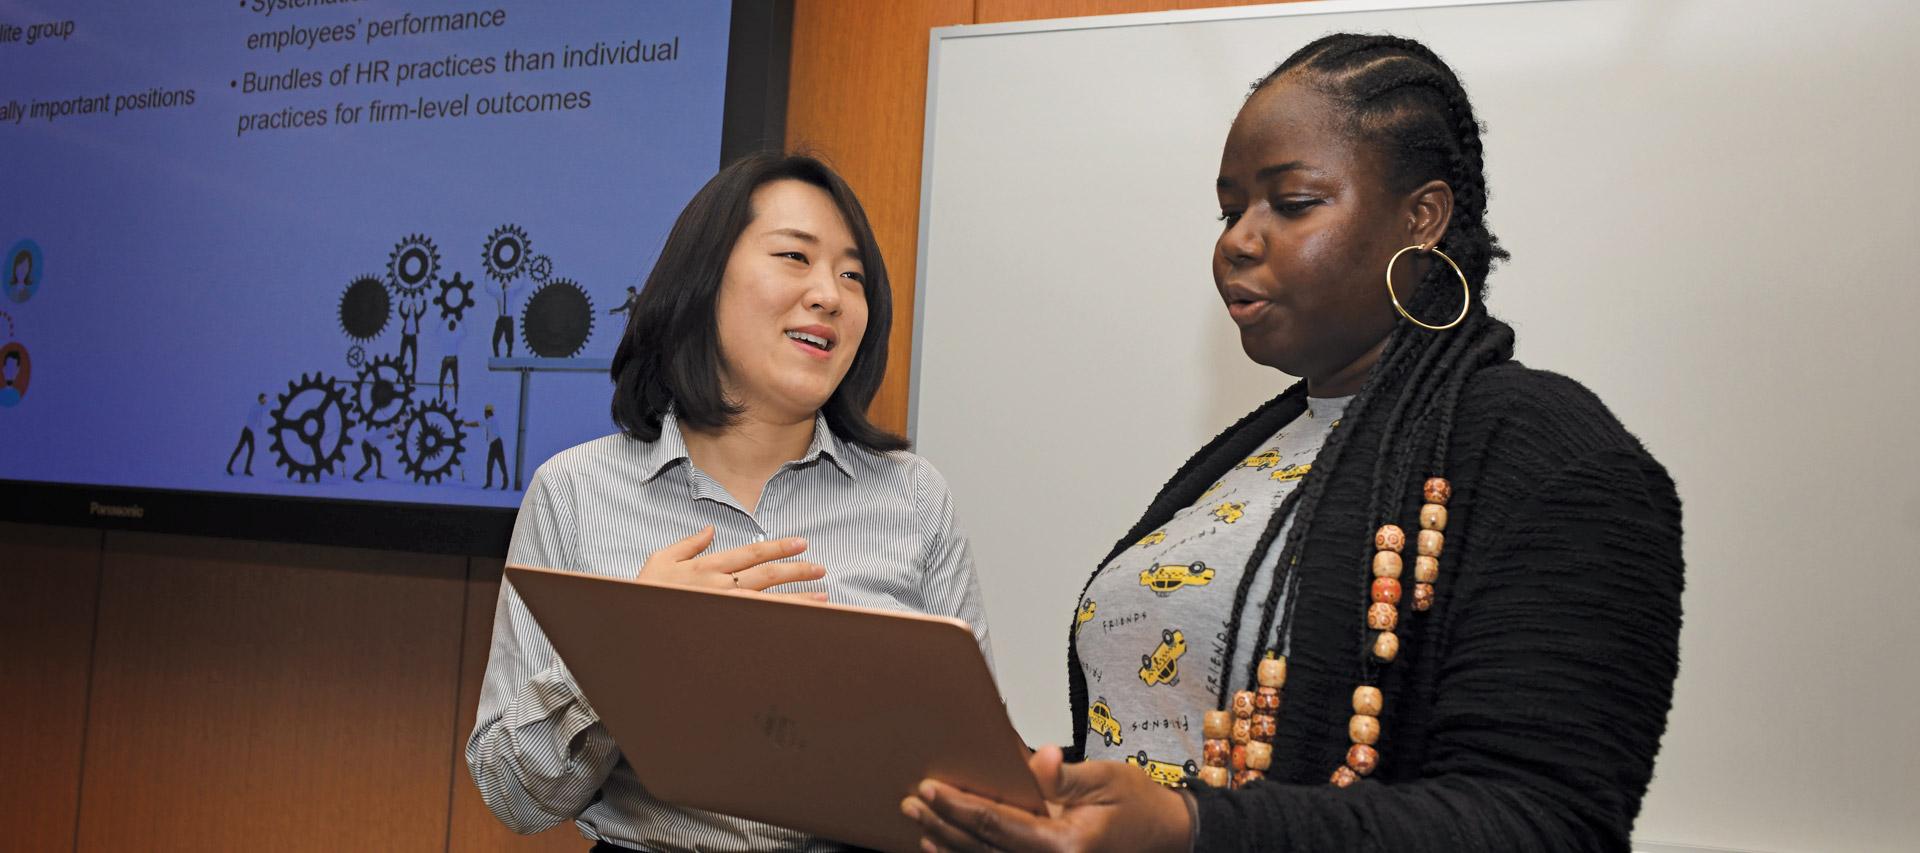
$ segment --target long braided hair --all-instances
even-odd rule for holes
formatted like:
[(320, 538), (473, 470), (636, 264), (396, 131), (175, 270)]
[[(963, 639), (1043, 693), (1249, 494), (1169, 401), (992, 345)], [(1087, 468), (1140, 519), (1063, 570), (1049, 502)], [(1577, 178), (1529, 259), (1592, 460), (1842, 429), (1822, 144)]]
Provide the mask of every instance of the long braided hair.
[[(1367, 530), (1354, 537), (1354, 562), (1341, 565), (1371, 566), (1372, 532), (1406, 503), (1410, 483), (1445, 472), (1456, 404), (1466, 382), (1477, 369), (1510, 357), (1513, 329), (1487, 314), (1481, 298), (1492, 263), (1508, 257), (1486, 225), (1487, 194), (1480, 127), (1459, 79), (1441, 59), (1420, 42), (1392, 36), (1343, 33), (1322, 37), (1300, 49), (1251, 87), (1255, 93), (1279, 81), (1304, 84), (1332, 100), (1347, 116), (1347, 132), (1381, 156), (1394, 192), (1408, 191), (1432, 179), (1446, 182), (1455, 196), (1452, 217), (1437, 247), (1455, 260), (1469, 283), (1471, 306), (1459, 326), (1438, 333), (1398, 319), (1378, 362), (1322, 448), (1301, 487), (1290, 493), (1269, 521), (1248, 562), (1235, 595), (1223, 658), (1231, 666), (1252, 578), (1291, 515), (1275, 570), (1281, 574), (1262, 604), (1259, 637), (1285, 641), (1292, 613), (1278, 614), (1279, 602), (1295, 598), (1302, 547), (1312, 531), (1321, 499), (1335, 476), (1355, 476), (1340, 465), (1362, 419), (1386, 418), (1379, 443), (1370, 457)], [(1449, 266), (1431, 263), (1406, 306), (1416, 317), (1448, 319), (1459, 313), (1463, 293)], [(1363, 620), (1357, 662), (1365, 681), (1376, 675)], [(1222, 708), (1237, 685), (1222, 677), (1218, 697)], [(1361, 602), (1372, 579), (1365, 568), (1357, 576)], [(1246, 689), (1253, 689), (1253, 667), (1248, 668)], [(1414, 471), (1423, 458), (1426, 470)]]

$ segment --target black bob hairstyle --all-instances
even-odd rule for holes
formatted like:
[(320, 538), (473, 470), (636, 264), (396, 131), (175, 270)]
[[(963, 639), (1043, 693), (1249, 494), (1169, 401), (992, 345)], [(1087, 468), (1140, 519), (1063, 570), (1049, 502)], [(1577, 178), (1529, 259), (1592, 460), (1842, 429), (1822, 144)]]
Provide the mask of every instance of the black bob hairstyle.
[(865, 271), (863, 288), (868, 309), (867, 327), (846, 376), (821, 409), (836, 438), (875, 452), (907, 449), (906, 439), (878, 428), (865, 415), (885, 373), (891, 318), (891, 290), (880, 250), (861, 205), (847, 182), (815, 157), (764, 152), (749, 155), (721, 169), (690, 201), (674, 223), (658, 259), (638, 295), (610, 369), (615, 385), (611, 417), (625, 434), (648, 443), (659, 439), (669, 407), (681, 423), (712, 430), (732, 425), (742, 411), (722, 389), (716, 303), (726, 265), (736, 243), (754, 217), (750, 196), (760, 187), (779, 180), (798, 180), (828, 192), (852, 233)]

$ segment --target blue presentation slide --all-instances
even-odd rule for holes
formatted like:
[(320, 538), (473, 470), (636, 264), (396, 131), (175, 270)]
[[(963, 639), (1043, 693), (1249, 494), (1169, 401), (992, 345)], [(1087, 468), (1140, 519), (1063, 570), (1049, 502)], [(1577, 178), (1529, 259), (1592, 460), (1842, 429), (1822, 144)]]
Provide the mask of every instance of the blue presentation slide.
[(122, 2), (0, 3), (0, 380), (0, 479), (435, 504), (515, 507), (534, 468), (560, 449), (612, 432), (608, 363), (624, 330), (631, 289), (640, 286), (680, 208), (718, 167), (730, 4), (711, 0), (419, 2), (371, 0), (252, 0), (220, 3)]

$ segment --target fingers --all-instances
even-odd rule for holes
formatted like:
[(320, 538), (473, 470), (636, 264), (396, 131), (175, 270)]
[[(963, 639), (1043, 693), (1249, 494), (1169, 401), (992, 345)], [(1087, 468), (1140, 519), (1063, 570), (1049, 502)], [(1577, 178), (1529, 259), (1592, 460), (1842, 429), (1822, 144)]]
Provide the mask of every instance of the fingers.
[(767, 563), (733, 572), (740, 589), (760, 591), (790, 583), (819, 580), (825, 576), (827, 570), (819, 564), (802, 561), (789, 561)]
[(783, 592), (779, 593), (766, 593), (767, 595), (794, 600), (824, 602), (828, 601), (828, 594), (824, 592)]
[(987, 851), (992, 849), (982, 842), (945, 821), (941, 816), (930, 809), (925, 801), (915, 796), (911, 796), (902, 801), (902, 812), (918, 824), (923, 834), (922, 849), (931, 853), (939, 851)]
[(715, 529), (711, 524), (696, 533), (663, 548), (653, 556), (663, 558), (670, 562), (681, 562), (693, 559), (712, 544), (715, 534)]
[(1042, 819), (1017, 809), (929, 780), (922, 783), (916, 796), (907, 798), (902, 804), (903, 812), (920, 824), (928, 839), (942, 849), (965, 851), (984, 850), (1045, 850), (1054, 848)]
[[(798, 537), (789, 537), (744, 545), (700, 557), (693, 561), (698, 570), (731, 574), (761, 564), (794, 556), (804, 551), (807, 546), (806, 540)], [(742, 586), (746, 585), (743, 577)]]

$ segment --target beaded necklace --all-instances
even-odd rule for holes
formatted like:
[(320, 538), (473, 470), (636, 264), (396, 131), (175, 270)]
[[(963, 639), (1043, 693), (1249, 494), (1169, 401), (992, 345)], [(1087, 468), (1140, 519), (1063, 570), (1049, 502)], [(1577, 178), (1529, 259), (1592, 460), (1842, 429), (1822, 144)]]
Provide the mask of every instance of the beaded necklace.
[[(1400, 620), (1406, 534), (1400, 526), (1386, 523), (1375, 532), (1368, 605), (1364, 619), (1369, 633), (1369, 664), (1353, 694), (1348, 732), (1351, 742), (1345, 762), (1331, 773), (1330, 784), (1345, 788), (1376, 770), (1384, 697), (1377, 685), (1379, 668), (1395, 661), (1401, 645), (1396, 630)], [(1255, 668), (1256, 689), (1235, 692), (1227, 709), (1208, 711), (1203, 718), (1203, 763), (1198, 777), (1213, 788), (1241, 787), (1263, 779), (1272, 762), (1272, 747), (1287, 669), (1287, 658), (1270, 647)], [(1414, 590), (1408, 603), (1414, 612), (1427, 612), (1434, 602), (1451, 488), (1446, 478), (1429, 477), (1423, 485), (1424, 503), (1418, 517), (1420, 528), (1415, 540)], [(1299, 582), (1296, 558), (1290, 561), (1278, 583), (1285, 584), (1287, 603), (1278, 636), (1288, 638)]]

